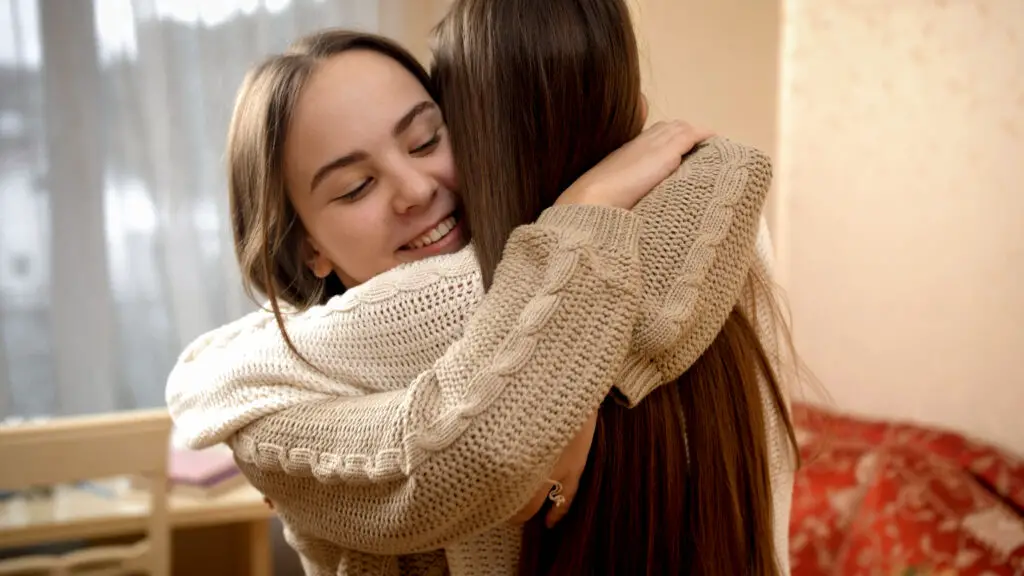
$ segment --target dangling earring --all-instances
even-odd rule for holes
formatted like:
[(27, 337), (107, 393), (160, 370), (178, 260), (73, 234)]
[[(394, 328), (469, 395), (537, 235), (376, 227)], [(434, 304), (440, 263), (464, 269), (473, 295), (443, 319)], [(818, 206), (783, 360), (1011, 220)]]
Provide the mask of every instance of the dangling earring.
[(560, 507), (565, 503), (566, 499), (562, 493), (564, 488), (561, 482), (553, 480), (549, 480), (553, 485), (548, 495), (548, 499), (552, 501), (555, 507)]

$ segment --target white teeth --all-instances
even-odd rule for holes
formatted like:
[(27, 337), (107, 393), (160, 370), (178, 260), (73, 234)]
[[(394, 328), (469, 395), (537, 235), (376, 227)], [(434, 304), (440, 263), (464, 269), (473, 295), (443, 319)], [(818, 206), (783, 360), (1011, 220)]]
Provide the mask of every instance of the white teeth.
[(435, 228), (408, 244), (411, 249), (419, 249), (434, 243), (446, 236), (456, 225), (456, 220), (453, 216), (449, 216), (438, 224)]

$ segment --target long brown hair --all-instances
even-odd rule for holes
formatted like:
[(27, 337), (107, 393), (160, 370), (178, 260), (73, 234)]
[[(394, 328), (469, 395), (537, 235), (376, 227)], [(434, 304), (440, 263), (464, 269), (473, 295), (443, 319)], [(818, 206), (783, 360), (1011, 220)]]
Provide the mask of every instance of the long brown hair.
[(378, 35), (331, 28), (296, 41), (285, 53), (268, 58), (248, 73), (238, 93), (228, 133), (227, 152), (229, 198), (235, 247), (246, 293), (255, 300), (256, 293), (265, 294), (288, 347), (304, 360), (287, 335), (281, 311), (281, 300), (297, 310), (322, 303), (344, 291), (344, 287), (333, 272), (324, 280), (316, 277), (304, 262), (302, 245), (306, 233), (286, 193), (283, 162), (285, 138), (290, 121), (301, 91), (319, 64), (329, 58), (350, 50), (367, 50), (376, 52), (395, 60), (419, 80), (433, 97), (432, 83), (426, 71), (411, 54), (395, 42)]
[[(648, 574), (691, 573), (708, 575), (777, 574), (770, 460), (774, 446), (793, 447), (795, 439), (773, 362), (758, 336), (760, 326), (757, 302), (776, 310), (767, 287), (752, 273), (745, 293), (706, 352), (676, 382), (660, 387), (632, 410), (610, 399), (602, 405), (588, 464), (573, 506), (556, 530), (546, 531), (538, 518), (530, 522), (524, 535), (521, 574)], [(448, 124), (464, 194), (465, 212), (488, 287), (512, 228), (535, 220), (573, 180), (642, 130), (639, 56), (627, 6), (622, 0), (458, 0), (437, 30), (433, 75)]]
[[(459, 127), (451, 134), (470, 229), (486, 287), (490, 285), (507, 238), (516, 226), (536, 220), (543, 210), (552, 205), (562, 191), (596, 163), (641, 132), (643, 125), (640, 68), (627, 63), (639, 60), (626, 6), (618, 2), (568, 2), (561, 0), (457, 1), (437, 30), (435, 58), (432, 74), (446, 119)], [(579, 139), (596, 132), (600, 136), (583, 142)], [(620, 60), (624, 65), (608, 65)]]

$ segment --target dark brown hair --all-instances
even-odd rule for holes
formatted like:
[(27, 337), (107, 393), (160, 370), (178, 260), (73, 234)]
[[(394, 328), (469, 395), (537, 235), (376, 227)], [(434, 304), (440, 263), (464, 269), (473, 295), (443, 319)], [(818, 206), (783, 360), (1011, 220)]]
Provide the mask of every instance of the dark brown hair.
[[(554, 531), (546, 531), (539, 517), (528, 523), (523, 542), (521, 574), (634, 574), (777, 575), (770, 459), (774, 443), (796, 444), (776, 373), (752, 321), (758, 317), (755, 302), (773, 303), (768, 287), (752, 272), (745, 293), (706, 352), (676, 382), (660, 387), (632, 410), (610, 399), (602, 405), (587, 468), (569, 514)], [(536, 219), (572, 181), (642, 130), (639, 56), (627, 6), (622, 0), (457, 0), (447, 18), (437, 27), (434, 76), (451, 135), (454, 158), (459, 168), (466, 215), (488, 287), (512, 228)], [(784, 438), (768, 437), (768, 430), (783, 429)]]
[(249, 296), (254, 298), (257, 292), (267, 296), (279, 328), (289, 348), (304, 360), (287, 335), (282, 317), (280, 300), (299, 310), (322, 303), (345, 290), (340, 281), (333, 272), (324, 280), (317, 278), (307, 266), (302, 256), (305, 231), (286, 193), (283, 162), (285, 139), (290, 121), (302, 89), (320, 63), (336, 55), (353, 50), (367, 50), (379, 53), (396, 61), (418, 79), (433, 97), (432, 84), (426, 71), (408, 51), (389, 39), (376, 35), (337, 29), (329, 29), (304, 37), (293, 44), (285, 53), (270, 57), (248, 73), (238, 93), (229, 129), (227, 148), (228, 183), (233, 234), (244, 286)]
[[(640, 71), (636, 45), (626, 6), (620, 2), (579, 2), (559, 0), (457, 1), (437, 30), (435, 58), (432, 74), (447, 122), (454, 121), (459, 128), (451, 132), (469, 226), (483, 273), (484, 285), (489, 287), (504, 245), (514, 226), (533, 221), (577, 178), (643, 129)], [(585, 141), (579, 139), (596, 132), (600, 137)]]

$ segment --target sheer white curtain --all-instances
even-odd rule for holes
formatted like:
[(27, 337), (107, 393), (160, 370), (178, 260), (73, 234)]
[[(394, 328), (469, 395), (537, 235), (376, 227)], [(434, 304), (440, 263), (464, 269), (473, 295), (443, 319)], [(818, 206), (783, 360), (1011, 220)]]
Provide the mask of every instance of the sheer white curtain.
[(86, 413), (162, 404), (165, 378), (181, 348), (199, 333), (239, 316), (254, 306), (242, 294), (229, 230), (223, 160), (225, 134), (234, 95), (246, 69), (268, 53), (279, 51), (299, 35), (326, 25), (378, 30), (381, 11), (376, 0), (0, 0), (0, 417)]

